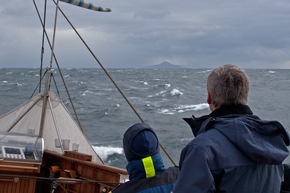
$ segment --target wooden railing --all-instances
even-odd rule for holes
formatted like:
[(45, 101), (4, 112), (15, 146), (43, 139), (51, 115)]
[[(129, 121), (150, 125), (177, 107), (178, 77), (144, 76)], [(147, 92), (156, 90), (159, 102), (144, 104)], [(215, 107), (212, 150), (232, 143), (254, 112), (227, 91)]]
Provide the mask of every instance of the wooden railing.
[[(55, 192), (60, 193), (74, 192), (75, 193), (106, 193), (108, 192), (121, 183), (127, 178), (127, 171), (123, 169), (118, 168), (95, 163), (89, 161), (89, 155), (82, 154), (77, 152), (67, 152), (63, 155), (55, 152), (49, 151), (45, 151), (41, 170), (41, 176), (44, 176), (56, 178), (58, 179), (55, 181), (48, 181), (44, 183), (40, 181), (37, 182), (37, 192), (50, 193), (53, 187), (53, 182), (55, 187), (57, 187)], [(52, 176), (50, 170), (51, 166), (58, 166), (59, 172)], [(75, 171), (75, 178), (71, 178), (67, 171)]]
[[(30, 192), (34, 193), (36, 185), (36, 181), (35, 177), (39, 174), (40, 170), (40, 164), (32, 163), (26, 163), (22, 162), (10, 161), (1, 160), (0, 163), (0, 192), (3, 193), (25, 193)], [(22, 178), (18, 176), (26, 176), (26, 178)]]

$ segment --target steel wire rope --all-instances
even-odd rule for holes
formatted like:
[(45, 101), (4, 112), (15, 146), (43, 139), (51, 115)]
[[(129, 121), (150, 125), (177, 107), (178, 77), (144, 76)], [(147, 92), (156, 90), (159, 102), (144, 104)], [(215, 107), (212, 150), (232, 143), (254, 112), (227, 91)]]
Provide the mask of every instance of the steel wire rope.
[[(20, 175), (6, 174), (0, 174), (0, 177), (14, 178), (31, 179), (41, 180), (54, 181), (60, 182), (63, 181), (75, 181), (75, 179), (71, 178), (72, 179), (68, 178), (62, 180), (58, 178), (52, 177), (54, 178), (48, 177), (31, 176), (24, 175)], [(120, 182), (101, 181), (96, 180), (82, 179), (78, 179), (78, 182), (85, 183), (89, 183), (106, 184), (120, 184)]]
[[(76, 112), (74, 105), (74, 102), (73, 104), (72, 99), (69, 92), (68, 88), (64, 79), (64, 77), (61, 70), (57, 59), (55, 55), (55, 53), (53, 53), (53, 56), (59, 72), (67, 94), (71, 105), (72, 105), (72, 108), (74, 112), (74, 114), (76, 117), (76, 119), (80, 128), (82, 131), (83, 133), (83, 128), (81, 124), (80, 120), (77, 113)], [(34, 5), (39, 19), (41, 24), (43, 28), (43, 30), (45, 34), (45, 36), (49, 45), (50, 49), (52, 49), (52, 46), (50, 41), (46, 30), (43, 22), (41, 17), (37, 6), (35, 0), (33, 0)]]
[[(134, 107), (130, 102), (128, 99), (119, 87), (111, 76), (95, 55), (88, 45), (84, 40), (82, 37), (70, 21), (59, 6), (58, 5), (56, 1), (54, 0), (53, 1), (56, 5), (57, 6), (59, 10), (70, 25), (75, 32), (86, 47), (93, 57), (97, 62), (114, 85), (126, 101), (131, 108), (135, 113), (142, 123), (144, 123), (143, 119), (141, 117)], [(166, 149), (165, 149), (161, 143), (159, 143), (161, 148), (173, 164), (175, 167), (176, 165), (174, 161), (168, 153)]]
[(39, 88), (39, 94), (41, 91), (41, 87), (42, 77), (41, 79), (42, 75), (43, 62), (44, 50), (44, 38), (45, 34), (44, 30), (46, 23), (46, 14), (47, 0), (45, 0), (44, 11), (43, 18), (44, 16), (43, 22), (43, 26), (44, 26), (43, 30), (42, 39), (41, 56), (41, 61), (40, 70), (39, 75), (40, 73)]
[[(82, 132), (84, 133), (83, 128), (77, 113), (73, 102), (67, 86), (65, 81), (57, 59), (54, 52), (52, 52), (53, 56), (62, 80), (67, 94), (71, 105), (78, 124)], [(46, 38), (49, 45), (50, 49), (52, 49), (52, 46), (46, 30), (42, 20), (36, 3), (35, 0), (33, 0), (34, 5), (39, 19), (44, 31), (45, 35)], [(100, 157), (98, 154), (96, 154), (99, 159), (103, 164), (104, 162)], [(48, 72), (48, 69), (47, 70)]]
[(40, 76), (40, 81), (32, 93), (31, 98), (30, 96), (30, 100), (34, 95), (37, 89), (38, 88), (39, 88), (43, 79), (47, 72), (47, 69), (43, 74), (41, 78)]

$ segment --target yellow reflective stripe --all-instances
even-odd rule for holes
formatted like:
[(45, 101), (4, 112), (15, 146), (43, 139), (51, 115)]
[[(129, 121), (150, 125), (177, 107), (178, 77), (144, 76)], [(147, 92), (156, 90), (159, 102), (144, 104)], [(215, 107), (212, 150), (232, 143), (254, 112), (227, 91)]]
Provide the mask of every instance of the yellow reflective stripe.
[(156, 175), (155, 172), (153, 161), (151, 156), (147, 157), (142, 159), (142, 160), (146, 175), (146, 178), (148, 178), (152, 177)]

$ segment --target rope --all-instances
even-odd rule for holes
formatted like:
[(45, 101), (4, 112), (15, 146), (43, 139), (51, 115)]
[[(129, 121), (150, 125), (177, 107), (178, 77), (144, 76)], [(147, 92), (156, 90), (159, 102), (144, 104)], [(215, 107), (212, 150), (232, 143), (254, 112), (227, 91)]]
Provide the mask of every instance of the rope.
[(65, 181), (76, 181), (76, 179), (77, 179), (77, 182), (84, 183), (88, 183), (105, 184), (120, 184), (120, 182), (101, 181), (93, 180), (87, 180), (89, 179), (83, 180), (83, 179), (75, 178), (70, 178), (60, 179), (53, 177), (42, 177), (34, 176), (20, 175), (0, 174), (0, 177), (14, 178), (29, 179), (34, 179), (39, 180), (50, 181), (54, 182), (54, 181), (58, 182)]
[(54, 25), (53, 36), (52, 43), (51, 54), (50, 65), (50, 69), (52, 68), (52, 64), (54, 53), (54, 46), (55, 42), (56, 30), (58, 14), (58, 10), (59, 0), (57, 0), (56, 8), (55, 13), (55, 18)]
[[(38, 87), (40, 90), (41, 83), (44, 77), (47, 72), (47, 69), (44, 74), (43, 74), (41, 78), (40, 76), (40, 81), (33, 92), (32, 93), (31, 98), (30, 96), (30, 100), (34, 95)], [(39, 73), (42, 74), (42, 71)], [(39, 92), (40, 92), (40, 91), (39, 90)]]
[[(127, 103), (131, 108), (140, 120), (143, 124), (144, 123), (143, 119), (141, 117), (134, 107), (130, 102), (128, 99), (119, 87), (114, 80), (110, 75), (108, 72), (95, 55), (88, 45), (84, 40), (76, 29), (67, 17), (59, 6), (57, 6), (60, 12), (64, 17), (70, 25), (75, 32), (86, 47), (91, 54), (95, 60), (103, 70), (108, 77), (126, 101)], [(174, 161), (168, 153), (161, 143), (160, 142), (160, 146), (161, 148), (173, 164), (175, 167), (176, 165)], [(53, 2), (57, 5), (55, 1)]]
[[(83, 43), (95, 60), (99, 65), (105, 73), (125, 100), (127, 103), (131, 108), (142, 123), (144, 123), (143, 119), (141, 117), (134, 107), (113, 79), (105, 68), (98, 59), (79, 33), (67, 17), (59, 6), (58, 4), (59, 0), (57, 0), (57, 2), (54, 0), (53, 1), (57, 8), (69, 24)], [(61, 71), (54, 52), (52, 50), (52, 56), (53, 56), (59, 71), (67, 93), (69, 97), (70, 101), (71, 104), (78, 122), (80, 126), (81, 130), (83, 130), (80, 122), (75, 109), (69, 93)], [(53, 49), (53, 47), (50, 42), (46, 31), (45, 28), (44, 23), (43, 23), (36, 5), (35, 2), (34, 2), (40, 21), (44, 29), (45, 35), (49, 44), (50, 48)], [(160, 142), (160, 146), (163, 151), (172, 163), (175, 167), (176, 165), (174, 161), (168, 153), (161, 143)], [(36, 0), (32, 0), (34, 1)]]
[[(39, 94), (41, 91), (41, 87), (42, 77), (41, 79), (42, 75), (43, 62), (44, 50), (44, 38), (45, 34), (44, 29), (46, 27), (43, 28), (42, 41), (41, 56), (41, 61), (40, 70), (39, 75), (40, 73), (39, 89)], [(45, 0), (44, 9), (44, 14), (43, 18), (44, 16), (44, 21), (43, 25), (44, 27), (46, 23), (46, 12), (47, 0)]]
[[(74, 110), (74, 114), (76, 117), (76, 119), (81, 130), (83, 131), (83, 127), (82, 126), (79, 118), (77, 114), (75, 109), (74, 104), (72, 101), (72, 99), (68, 90), (68, 88), (64, 79), (64, 77), (61, 70), (57, 59), (54, 52), (52, 52), (54, 59), (55, 62), (57, 66), (59, 72), (67, 94), (70, 102), (72, 106), (73, 112)], [(50, 49), (52, 49), (52, 46), (46, 30), (44, 24), (42, 20), (37, 6), (35, 2), (35, 0), (33, 0), (36, 11), (38, 15), (38, 17), (40, 21), (43, 28), (43, 30), (45, 34), (45, 36), (49, 45)]]
[(56, 81), (54, 76), (52, 72), (51, 73), (52, 79), (56, 88), (58, 96), (60, 96), (60, 94)]
[[(129, 105), (141, 121), (144, 122), (139, 114), (135, 109), (133, 106), (122, 91), (118, 86), (114, 80), (113, 79), (108, 72), (101, 63), (92, 51), (88, 45), (84, 40), (76, 29), (67, 17), (59, 6), (58, 5), (59, 10), (70, 25), (75, 32), (86, 47), (91, 54), (95, 60), (99, 65), (111, 81)], [(55, 1), (53, 2), (57, 5)]]

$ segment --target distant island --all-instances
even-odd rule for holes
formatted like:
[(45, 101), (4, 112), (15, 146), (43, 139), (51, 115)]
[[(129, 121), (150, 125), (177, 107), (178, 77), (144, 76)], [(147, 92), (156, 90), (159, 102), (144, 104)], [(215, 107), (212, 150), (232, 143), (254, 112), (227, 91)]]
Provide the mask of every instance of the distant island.
[(163, 62), (159, 64), (145, 66), (145, 68), (154, 68), (158, 69), (163, 68), (172, 68), (170, 69), (175, 68), (182, 68), (182, 66), (174, 64), (168, 63), (170, 62), (164, 61), (166, 62)]

